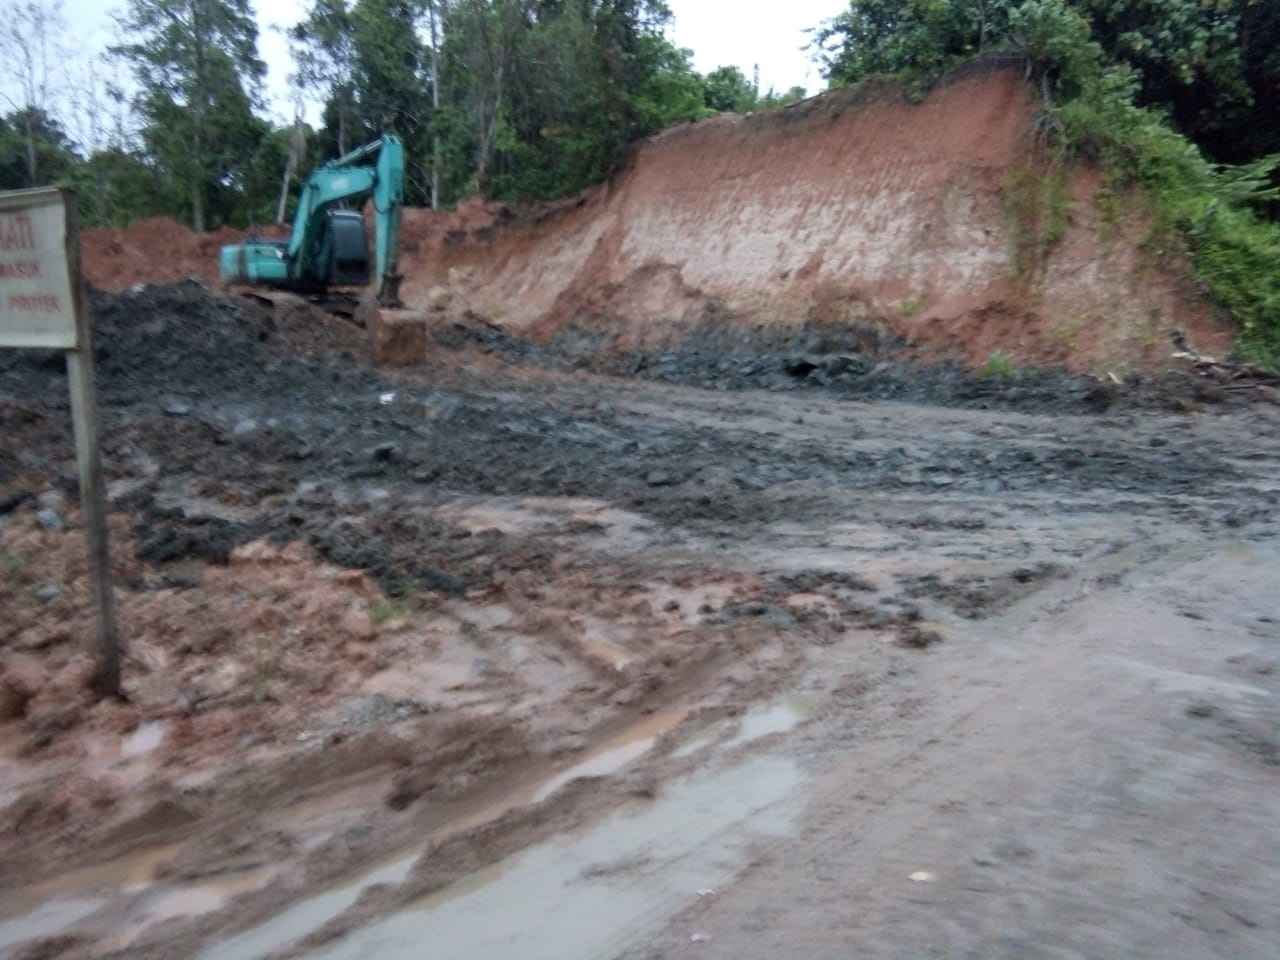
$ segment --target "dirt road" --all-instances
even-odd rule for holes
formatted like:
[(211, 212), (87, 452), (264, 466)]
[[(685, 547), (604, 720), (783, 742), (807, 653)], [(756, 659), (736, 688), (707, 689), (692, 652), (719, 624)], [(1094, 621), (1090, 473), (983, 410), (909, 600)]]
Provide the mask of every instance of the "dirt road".
[[(835, 387), (806, 389), (773, 357), (755, 389), (728, 391), (500, 364), (474, 346), (439, 351), (431, 367), (399, 378), (367, 369), (343, 327), (290, 326), (190, 292), (146, 293), (147, 326), (128, 323), (123, 299), (100, 303), (103, 380), (130, 704), (91, 706), (78, 685), (75, 642), (85, 618), (74, 509), (52, 496), (69, 461), (58, 370), (36, 358), (3, 359), (3, 499), (5, 705), (0, 757), (0, 957), (419, 957), (428, 944), (442, 957), (1273, 956), (1280, 937), (1280, 815), (1274, 797), (1280, 772), (1279, 411), (1263, 396), (1240, 391), (1207, 410), (1193, 392), (1091, 415), (1083, 386), (1044, 387), (965, 380), (950, 395), (961, 407), (850, 400)], [(49, 525), (46, 509), (61, 510), (72, 532)]]

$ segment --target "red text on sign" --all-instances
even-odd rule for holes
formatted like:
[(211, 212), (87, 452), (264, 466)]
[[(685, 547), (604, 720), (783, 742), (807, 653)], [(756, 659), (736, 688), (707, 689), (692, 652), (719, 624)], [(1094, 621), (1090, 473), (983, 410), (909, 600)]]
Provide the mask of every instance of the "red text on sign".
[(25, 215), (0, 217), (0, 250), (8, 251), (13, 250), (34, 250), (36, 245), (30, 217)]
[(0, 261), (0, 279), (8, 279), (12, 278), (23, 279), (34, 279), (42, 276), (39, 261), (24, 261), (8, 262)]
[(58, 296), (49, 294), (33, 295), (20, 295), (14, 294), (9, 296), (7, 301), (9, 309), (16, 312), (39, 313), (56, 313), (61, 312)]

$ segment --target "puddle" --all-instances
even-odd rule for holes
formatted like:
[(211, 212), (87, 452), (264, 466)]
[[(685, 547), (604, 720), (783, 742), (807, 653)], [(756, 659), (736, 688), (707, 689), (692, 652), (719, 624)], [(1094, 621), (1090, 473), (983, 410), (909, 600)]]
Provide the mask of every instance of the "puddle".
[[(447, 824), (423, 838), (422, 849), (444, 838), (496, 820), (512, 810), (545, 799), (572, 780), (588, 776), (603, 776), (613, 772), (650, 750), (659, 736), (678, 725), (688, 715), (688, 708), (681, 707), (655, 713), (602, 744), (577, 763), (544, 779), (505, 796)], [(310, 933), (356, 902), (365, 889), (377, 883), (398, 884), (404, 880), (422, 850), (416, 850), (411, 854), (386, 863), (322, 894), (297, 903), (273, 919), (236, 937), (210, 947), (200, 954), (197, 960), (253, 960)]]
[(83, 868), (30, 887), (10, 898), (0, 909), (0, 947), (30, 939), (58, 933), (106, 905), (108, 896), (137, 893), (151, 884), (160, 865), (174, 856), (180, 848), (180, 843), (142, 850), (119, 859)]
[[(787, 732), (802, 723), (808, 716), (808, 704), (802, 699), (792, 699), (765, 707), (749, 710), (737, 719), (725, 719), (717, 721), (675, 749), (671, 755), (673, 759), (682, 759), (709, 747), (725, 750), (746, 744), (772, 734)], [(731, 735), (724, 739), (731, 730)]]
[(197, 955), (198, 960), (255, 960), (316, 929), (354, 904), (366, 889), (378, 884), (398, 884), (404, 881), (417, 857), (416, 853), (373, 868), (361, 875), (353, 882), (298, 902), (264, 924), (208, 948)]
[(532, 794), (519, 802), (524, 803), (542, 801), (573, 780), (586, 777), (601, 777), (613, 773), (647, 753), (654, 745), (658, 737), (676, 727), (689, 713), (689, 707), (678, 707), (656, 712), (630, 726), (622, 733), (605, 741), (567, 769), (554, 774), (534, 787)]
[(667, 788), (656, 801), (635, 811), (617, 814), (583, 834), (555, 839), (479, 872), (464, 881), (420, 899), (396, 914), (357, 930), (327, 948), (308, 954), (314, 960), (419, 960), (428, 944), (431, 954), (458, 960), (511, 956), (516, 943), (521, 960), (591, 960), (616, 954), (637, 941), (638, 929), (695, 900), (697, 889), (722, 887), (748, 865), (751, 837), (786, 836), (799, 805), (787, 801), (801, 782), (799, 770), (790, 759), (775, 756), (754, 758), (733, 768), (698, 774)]
[(0, 949), (18, 943), (59, 933), (98, 910), (107, 903), (104, 899), (90, 898), (67, 898), (49, 901), (34, 910), (16, 918), (0, 921)]
[(275, 873), (273, 868), (267, 867), (234, 876), (204, 883), (159, 890), (136, 911), (132, 911), (131, 923), (127, 927), (104, 942), (102, 947), (107, 951), (115, 951), (130, 945), (150, 926), (175, 918), (200, 916), (221, 909), (237, 895), (262, 888)]
[(761, 709), (748, 711), (739, 719), (738, 730), (723, 746), (727, 749), (751, 742), (771, 734), (787, 732), (795, 727), (806, 718), (806, 713), (797, 701), (787, 701)]

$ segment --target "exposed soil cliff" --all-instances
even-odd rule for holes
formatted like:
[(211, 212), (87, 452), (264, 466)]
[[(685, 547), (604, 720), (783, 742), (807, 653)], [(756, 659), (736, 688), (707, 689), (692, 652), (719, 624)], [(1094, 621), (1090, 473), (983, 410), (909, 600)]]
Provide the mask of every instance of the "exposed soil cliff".
[[(1232, 336), (1186, 279), (1185, 264), (1153, 238), (1138, 198), (1112, 198), (1105, 214), (1098, 202), (1098, 176), (1087, 168), (1050, 168), (1035, 137), (1037, 105), (1017, 67), (977, 66), (915, 102), (894, 86), (843, 91), (760, 115), (730, 115), (670, 129), (640, 144), (610, 182), (567, 201), (518, 210), (473, 202), (451, 212), (406, 210), (402, 265), (406, 300), (439, 316), (480, 318), (523, 338), (594, 356), (675, 346), (692, 338), (749, 351), (759, 339), (805, 330), (837, 331), (840, 352), (874, 353), (889, 344), (908, 346), (925, 358), (952, 357), (979, 366), (1002, 350), (1018, 363), (1052, 364), (1091, 372), (1159, 369), (1167, 359), (1172, 331), (1181, 329), (1201, 352), (1226, 353)], [(215, 279), (217, 246), (236, 239), (233, 231), (197, 238), (173, 222), (152, 220), (125, 231), (85, 231), (86, 267), (91, 282), (108, 289), (193, 275)]]

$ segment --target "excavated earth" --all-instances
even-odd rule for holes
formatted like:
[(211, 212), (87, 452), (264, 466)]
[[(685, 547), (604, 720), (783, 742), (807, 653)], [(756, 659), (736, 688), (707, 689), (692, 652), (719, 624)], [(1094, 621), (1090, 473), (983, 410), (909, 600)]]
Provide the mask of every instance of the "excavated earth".
[[(747, 283), (824, 250), (874, 250), (851, 208), (803, 196), (781, 129), (823, 144), (810, 183), (883, 176), (878, 218), (904, 251), (927, 236), (890, 216), (895, 197), (934, 197), (949, 244), (976, 242), (983, 205), (999, 204), (1003, 148), (1032, 113), (1018, 83), (1000, 70), (961, 77), (923, 103), (815, 101), (779, 118), (726, 118), (649, 141), (611, 186), (535, 216), (482, 208), (412, 217), (405, 286), (432, 321), (416, 364), (376, 369), (366, 331), (297, 300), (270, 303), (121, 267), (168, 227), (86, 239), (94, 322), (125, 699), (94, 703), (83, 645), (91, 625), (65, 375), (57, 354), (0, 353), (0, 958), (548, 957), (1270, 957), (1280, 941), (1280, 593), (1280, 410), (1272, 386), (1169, 361), (1168, 331), (1218, 351), (1213, 319), (1155, 270), (1130, 289), (1163, 302), (1157, 331), (1062, 368), (1029, 363), (1061, 306), (1051, 264), (1034, 305), (1010, 288), (1000, 239), (927, 284), (947, 245), (911, 262), (918, 285), (866, 286), (824, 313), (825, 257), (804, 286)], [(993, 151), (990, 165), (968, 162), (969, 200), (946, 200), (950, 175), (895, 186), (871, 146), (873, 133), (927, 166), (952, 147)], [(739, 203), (739, 228), (662, 225), (693, 196), (693, 148), (722, 159), (719, 217)], [(745, 200), (776, 203), (780, 232), (742, 263), (761, 212)], [(772, 157), (772, 185), (736, 157), (750, 148)], [(985, 136), (938, 107), (977, 109)], [(1099, 312), (1118, 287), (1080, 292)], [(995, 344), (1019, 361), (980, 368)], [(885, 247), (875, 262), (886, 278), (900, 251)], [(1093, 277), (1122, 275), (1094, 251)], [(811, 248), (788, 232), (810, 217)], [(644, 244), (670, 252), (658, 270)]]

